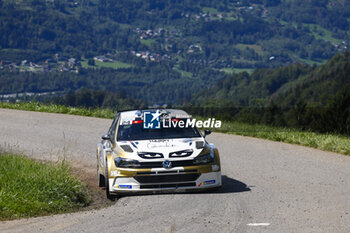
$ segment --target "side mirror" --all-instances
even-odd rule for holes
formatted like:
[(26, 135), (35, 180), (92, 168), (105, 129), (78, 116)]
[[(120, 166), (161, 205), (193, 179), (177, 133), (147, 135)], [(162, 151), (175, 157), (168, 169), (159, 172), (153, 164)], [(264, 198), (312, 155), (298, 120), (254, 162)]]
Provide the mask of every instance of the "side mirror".
[(211, 131), (207, 129), (206, 130), (205, 128), (203, 137), (205, 137), (210, 134), (211, 134)]
[(102, 136), (102, 139), (105, 140), (111, 140), (110, 135), (106, 134)]

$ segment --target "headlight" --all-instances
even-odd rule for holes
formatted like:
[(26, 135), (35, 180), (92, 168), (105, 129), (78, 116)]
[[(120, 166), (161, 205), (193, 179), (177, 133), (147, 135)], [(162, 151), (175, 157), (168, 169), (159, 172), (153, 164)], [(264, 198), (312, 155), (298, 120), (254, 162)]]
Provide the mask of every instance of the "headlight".
[(135, 160), (122, 158), (119, 157), (114, 160), (115, 164), (116, 167), (129, 168), (135, 168), (140, 167), (140, 165), (139, 161)]
[(214, 151), (212, 150), (210, 150), (210, 153), (205, 154), (197, 156), (194, 160), (193, 163), (196, 164), (206, 164), (214, 162)]
[(148, 152), (140, 152), (136, 153), (142, 158), (148, 159), (152, 159), (163, 158), (163, 154), (162, 153)]

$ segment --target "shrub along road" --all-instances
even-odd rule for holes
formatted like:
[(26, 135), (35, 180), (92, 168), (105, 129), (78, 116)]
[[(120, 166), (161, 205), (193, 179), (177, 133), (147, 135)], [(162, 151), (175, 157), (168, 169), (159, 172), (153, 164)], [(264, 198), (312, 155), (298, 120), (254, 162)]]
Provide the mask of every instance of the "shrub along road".
[[(145, 232), (350, 232), (350, 204), (349, 200), (350, 188), (350, 157), (338, 154), (293, 145), (246, 137), (214, 133), (208, 137), (208, 141), (217, 145), (221, 154), (223, 178), (223, 189), (216, 193), (146, 195), (123, 197), (114, 204), (104, 209), (28, 219), (0, 222), (0, 232), (137, 232), (141, 230)], [(93, 174), (96, 167), (95, 146), (101, 135), (106, 132), (112, 120), (67, 115), (0, 109), (0, 143), (25, 153), (33, 157), (54, 160), (65, 155), (78, 170), (85, 169), (86, 173)], [(90, 179), (97, 179), (92, 174)]]

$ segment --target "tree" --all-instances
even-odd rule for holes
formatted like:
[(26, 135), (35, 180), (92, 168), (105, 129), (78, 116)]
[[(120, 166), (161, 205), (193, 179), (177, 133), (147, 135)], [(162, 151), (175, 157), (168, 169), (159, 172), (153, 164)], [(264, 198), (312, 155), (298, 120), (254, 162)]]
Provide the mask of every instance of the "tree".
[(93, 66), (95, 66), (95, 60), (93, 59), (88, 59), (88, 65)]

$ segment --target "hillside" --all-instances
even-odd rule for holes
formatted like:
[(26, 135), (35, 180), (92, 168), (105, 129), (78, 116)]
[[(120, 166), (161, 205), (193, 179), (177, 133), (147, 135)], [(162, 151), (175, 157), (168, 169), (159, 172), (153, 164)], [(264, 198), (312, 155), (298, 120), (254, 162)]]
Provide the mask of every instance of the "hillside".
[(336, 55), (325, 64), (319, 67), (300, 64), (274, 69), (260, 69), (251, 74), (245, 73), (232, 75), (219, 82), (213, 87), (202, 90), (193, 96), (191, 104), (186, 106), (190, 111), (199, 113), (203, 115), (212, 115), (230, 120), (235, 120), (252, 123), (261, 123), (265, 124), (300, 128), (323, 132), (335, 132), (339, 133), (350, 134), (350, 51), (345, 53)]
[(308, 74), (313, 71), (314, 67), (298, 63), (298, 64), (272, 69), (259, 69), (251, 74), (245, 72), (228, 76), (228, 77), (220, 81), (213, 87), (208, 90), (203, 90), (194, 96), (195, 101), (202, 104), (208, 103), (213, 103), (213, 106), (227, 106), (228, 103), (231, 106), (249, 106), (262, 107), (268, 105), (270, 102), (270, 97), (274, 95), (285, 85), (289, 85), (304, 75)]
[(298, 102), (302, 101), (308, 104), (324, 105), (340, 90), (345, 86), (350, 85), (350, 51), (345, 53), (336, 55), (325, 64), (318, 67), (299, 64), (273, 69), (261, 69), (257, 70), (250, 75), (246, 72), (232, 75), (219, 82), (213, 87), (207, 90), (200, 91), (193, 99), (198, 103), (215, 103), (219, 104), (223, 102), (222, 106), (227, 106), (227, 103), (232, 106), (244, 106), (263, 107), (273, 103), (279, 106), (293, 106)]
[(278, 90), (275, 94), (271, 96), (271, 100), (285, 106), (290, 106), (302, 101), (310, 105), (314, 105), (325, 106), (338, 92), (344, 88), (350, 88), (350, 52), (345, 52), (347, 53), (336, 55), (325, 64), (321, 66), (304, 76), (301, 76), (296, 80), (292, 82), (285, 87)]
[[(207, 88), (224, 79), (225, 75), (245, 71), (251, 72), (257, 68), (273, 68), (287, 66), (300, 62), (304, 64), (322, 64), (334, 55), (348, 50), (349, 38), (350, 1), (324, 0), (320, 1), (286, 0), (249, 0), (245, 1), (231, 0), (204, 0), (200, 1), (188, 0), (173, 1), (105, 0), (64, 0), (60, 1), (48, 0), (0, 0), (0, 73), (1, 79), (0, 94), (12, 94), (20, 92), (52, 92), (67, 93), (83, 88), (103, 90), (119, 93), (126, 92), (128, 96), (143, 99), (153, 103), (181, 103), (200, 89)], [(300, 72), (304, 72), (303, 65), (295, 65)], [(258, 98), (270, 93), (256, 93)], [(162, 90), (158, 96), (153, 94), (158, 90)], [(286, 82), (280, 79), (277, 83)]]
[(250, 0), (242, 2), (233, 0), (196, 1), (192, 0), (175, 1), (99, 0), (56, 1), (32, 0), (28, 1), (12, 0), (1, 0), (1, 58), (19, 62), (26, 59), (35, 62), (48, 58), (53, 58), (55, 54), (79, 59), (108, 54), (115, 54), (122, 51), (135, 55), (146, 51), (157, 54), (173, 61), (187, 61), (191, 63), (208, 65), (215, 68), (251, 68), (271, 66), (277, 66), (295, 61), (318, 62), (328, 59), (338, 51), (346, 50), (349, 38), (350, 1), (319, 0), (305, 1), (300, 0), (288, 1), (268, 1)]

